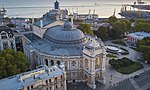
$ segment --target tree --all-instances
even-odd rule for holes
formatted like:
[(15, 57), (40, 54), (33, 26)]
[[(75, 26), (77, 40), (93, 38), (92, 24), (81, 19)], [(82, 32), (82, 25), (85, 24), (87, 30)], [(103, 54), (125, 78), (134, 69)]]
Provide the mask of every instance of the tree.
[(138, 51), (142, 52), (142, 60), (144, 61), (148, 61), (146, 62), (150, 64), (150, 37), (147, 37), (143, 39), (144, 40), (139, 41), (136, 43), (136, 47)]
[(28, 61), (27, 60), (22, 52), (18, 52), (10, 49), (6, 49), (2, 51), (0, 51), (0, 79), (3, 78), (4, 78), (17, 74), (24, 72), (28, 69), (29, 65)]
[(94, 35), (93, 31), (91, 29), (91, 25), (89, 24), (78, 24), (80, 25), (76, 28), (80, 29), (83, 33), (91, 34), (89, 35)]
[(112, 17), (111, 15), (108, 19), (108, 22), (112, 25), (118, 20), (114, 15)]
[(105, 40), (109, 38), (109, 30), (108, 32), (109, 27), (106, 27), (103, 26), (99, 27), (99, 28), (96, 32), (95, 30), (95, 34), (103, 40)]
[(127, 27), (126, 23), (121, 21), (118, 21), (113, 24), (112, 33), (112, 37), (118, 38), (122, 38), (123, 37), (125, 32), (127, 32)]
[(16, 28), (16, 25), (14, 24), (7, 24), (8, 27), (12, 28)]
[(150, 23), (138, 22), (140, 23), (136, 23), (135, 27), (135, 31), (137, 31), (142, 32), (140, 31), (150, 32)]

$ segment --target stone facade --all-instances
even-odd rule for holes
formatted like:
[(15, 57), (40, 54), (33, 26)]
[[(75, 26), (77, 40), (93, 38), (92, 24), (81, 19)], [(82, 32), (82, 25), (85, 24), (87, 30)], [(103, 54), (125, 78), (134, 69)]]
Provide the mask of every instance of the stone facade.
[(0, 26), (0, 50), (7, 49), (5, 48), (10, 48), (16, 50), (15, 36), (14, 35), (13, 31), (9, 28), (4, 26)]
[[(29, 37), (29, 35), (25, 35), (23, 38), (23, 44), (24, 52), (26, 56), (30, 62), (32, 68), (34, 68), (37, 66), (42, 65), (46, 65), (49, 67), (54, 66), (52, 65), (57, 65), (58, 67), (63, 64), (65, 65), (65, 69), (68, 83), (77, 82), (82, 82), (80, 81), (87, 82), (87, 85), (94, 89), (96, 88), (95, 82), (96, 80), (102, 83), (103, 84), (105, 84), (105, 66), (106, 54), (105, 47), (101, 41), (100, 39), (87, 35), (78, 35), (82, 37), (79, 40), (83, 41), (81, 42), (77, 42), (77, 39), (76, 41), (73, 45), (72, 43), (73, 41), (68, 41), (67, 42), (68, 38), (65, 37), (67, 36), (71, 39), (75, 39), (79, 37), (71, 37), (73, 36), (76, 31), (70, 33), (70, 30), (63, 28), (59, 32), (55, 31), (56, 28), (56, 30), (60, 29), (59, 26), (55, 26), (57, 27), (50, 27), (54, 29), (46, 29), (49, 30), (49, 35), (47, 31), (46, 30), (47, 33), (45, 37), (49, 37), (48, 36), (54, 40), (48, 40), (44, 41), (44, 37), (39, 39), (34, 39), (37, 41), (35, 41), (31, 39), (39, 36), (30, 35), (33, 37)], [(62, 39), (62, 38), (66, 40), (64, 41), (56, 40), (59, 41), (61, 42), (55, 42), (55, 39)], [(59, 38), (55, 37), (58, 36), (58, 35), (52, 35), (51, 32), (52, 32), (59, 35)], [(71, 44), (65, 44), (62, 42), (70, 43)], [(70, 25), (72, 24), (66, 24), (71, 28)], [(62, 35), (64, 32), (66, 36)], [(68, 32), (68, 34), (73, 34), (73, 35), (67, 35)], [(83, 33), (79, 32), (77, 33), (81, 34)], [(52, 54), (47, 54), (49, 53), (54, 53)], [(50, 37), (50, 36), (54, 36), (54, 37)], [(81, 40), (82, 39), (83, 37), (83, 40)]]
[[(0, 80), (0, 87), (1, 85), (0, 89), (3, 90), (67, 90), (66, 87), (66, 75), (65, 71), (61, 70), (62, 68), (61, 69), (56, 66), (49, 67), (45, 66), (41, 68), (40, 68), (27, 72), (23, 73), (10, 77)], [(7, 87), (6, 85), (7, 82)]]

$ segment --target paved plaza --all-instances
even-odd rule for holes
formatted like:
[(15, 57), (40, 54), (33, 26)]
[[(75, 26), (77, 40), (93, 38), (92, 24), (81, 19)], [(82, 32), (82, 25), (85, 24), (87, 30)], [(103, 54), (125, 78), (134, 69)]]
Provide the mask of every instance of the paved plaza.
[(145, 71), (145, 72), (138, 75), (140, 76), (136, 78), (132, 77), (123, 81), (116, 84), (116, 86), (114, 86), (107, 90), (148, 90), (148, 87), (150, 90), (150, 69), (149, 71)]

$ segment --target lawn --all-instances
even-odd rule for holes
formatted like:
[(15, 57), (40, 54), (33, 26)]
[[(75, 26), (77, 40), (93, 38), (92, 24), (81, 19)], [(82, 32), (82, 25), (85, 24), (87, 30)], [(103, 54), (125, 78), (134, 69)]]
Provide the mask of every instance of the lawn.
[(109, 65), (110, 63), (111, 65), (114, 69), (120, 73), (125, 74), (130, 74), (134, 72), (143, 68), (143, 65), (138, 62), (135, 62), (127, 58), (123, 58), (121, 59), (116, 59), (118, 60), (114, 59), (112, 59), (109, 61)]
[(116, 58), (118, 57), (112, 54), (107, 54), (106, 56), (110, 58)]

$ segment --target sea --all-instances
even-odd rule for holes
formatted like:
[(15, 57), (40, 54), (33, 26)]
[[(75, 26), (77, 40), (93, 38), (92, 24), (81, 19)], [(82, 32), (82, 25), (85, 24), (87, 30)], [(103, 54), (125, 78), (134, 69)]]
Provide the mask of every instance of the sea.
[[(106, 18), (112, 15), (114, 15), (113, 14), (115, 10), (115, 14), (118, 18), (122, 17), (117, 13), (119, 13), (122, 6), (122, 5), (127, 4), (132, 4), (137, 0), (58, 0), (60, 4), (60, 8), (63, 9), (67, 9), (69, 12), (69, 14), (76, 13), (85, 14), (92, 13), (90, 14), (94, 13), (94, 9), (95, 9), (95, 13), (99, 15), (99, 18)], [(28, 18), (35, 17), (40, 17), (44, 14), (50, 10), (54, 8), (54, 4), (55, 0), (0, 0), (0, 8), (2, 8), (4, 6), (7, 10), (7, 16), (10, 17), (24, 17)], [(149, 4), (150, 2), (150, 0), (142, 0), (145, 2)]]

